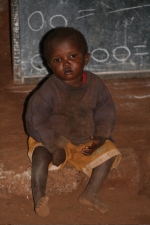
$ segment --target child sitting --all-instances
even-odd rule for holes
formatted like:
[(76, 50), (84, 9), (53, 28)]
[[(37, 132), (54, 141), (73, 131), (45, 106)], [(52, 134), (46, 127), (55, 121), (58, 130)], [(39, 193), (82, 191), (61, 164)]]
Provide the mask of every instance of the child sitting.
[(29, 137), (28, 142), (29, 146), (29, 150), (28, 154), (32, 162), (32, 171), (31, 178), (32, 190), (35, 207), (35, 211), (38, 215), (43, 217), (48, 216), (49, 212), (48, 202), (50, 198), (45, 195), (48, 171), (61, 168), (68, 162), (73, 165), (79, 170), (82, 171), (90, 177), (88, 184), (84, 191), (79, 198), (79, 202), (85, 205), (92, 206), (99, 210), (101, 213), (105, 213), (108, 209), (107, 205), (99, 198), (98, 193), (111, 168), (113, 168), (120, 162), (121, 155), (115, 146), (110, 136), (114, 128), (116, 116), (115, 108), (110, 94), (107, 88), (101, 79), (96, 75), (90, 72), (83, 70), (84, 66), (88, 64), (90, 56), (85, 38), (78, 30), (68, 27), (60, 27), (51, 32), (47, 38), (44, 45), (44, 55), (47, 61), (48, 66), (52, 69), (53, 73), (48, 79), (32, 96), (29, 101), (26, 116), (26, 127)]

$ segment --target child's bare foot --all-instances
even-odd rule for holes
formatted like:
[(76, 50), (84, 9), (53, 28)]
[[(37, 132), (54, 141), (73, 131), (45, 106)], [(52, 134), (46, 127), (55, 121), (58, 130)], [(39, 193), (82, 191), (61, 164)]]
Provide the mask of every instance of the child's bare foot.
[(104, 203), (99, 197), (99, 196), (91, 191), (85, 191), (79, 198), (79, 202), (84, 205), (95, 207), (97, 209), (102, 213), (104, 214), (105, 213), (108, 211), (108, 207), (107, 204)]
[(39, 198), (37, 202), (35, 207), (35, 211), (39, 216), (44, 217), (48, 216), (49, 214), (49, 209), (48, 205), (49, 197), (48, 196), (44, 196), (44, 197)]

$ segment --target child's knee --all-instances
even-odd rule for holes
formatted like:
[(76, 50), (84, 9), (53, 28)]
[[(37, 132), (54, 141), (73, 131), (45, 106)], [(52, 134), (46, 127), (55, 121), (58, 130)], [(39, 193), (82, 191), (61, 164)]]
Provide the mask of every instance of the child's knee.
[(43, 146), (37, 146), (34, 150), (33, 152), (32, 159), (36, 158), (37, 160), (39, 158), (44, 160), (45, 159), (51, 157), (52, 159), (52, 154)]
[(58, 148), (57, 150), (53, 152), (53, 165), (58, 166), (64, 162), (66, 158), (66, 154), (65, 149), (61, 148)]

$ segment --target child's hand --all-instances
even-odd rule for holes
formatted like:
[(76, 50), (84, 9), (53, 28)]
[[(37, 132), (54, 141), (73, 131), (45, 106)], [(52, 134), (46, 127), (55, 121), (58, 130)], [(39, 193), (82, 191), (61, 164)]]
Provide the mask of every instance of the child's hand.
[(91, 146), (84, 146), (86, 147), (82, 149), (82, 153), (87, 156), (91, 155), (95, 150), (104, 144), (107, 138), (99, 136), (92, 136), (90, 137), (92, 141), (93, 139), (93, 142)]
[(53, 153), (53, 162), (52, 160), (53, 165), (58, 166), (64, 162), (66, 158), (66, 154), (65, 149), (61, 148), (57, 146)]

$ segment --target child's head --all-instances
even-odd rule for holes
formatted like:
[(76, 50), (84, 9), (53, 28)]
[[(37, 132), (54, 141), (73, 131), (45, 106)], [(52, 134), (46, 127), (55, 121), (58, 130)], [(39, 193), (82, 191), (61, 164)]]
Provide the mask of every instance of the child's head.
[(88, 48), (87, 43), (85, 38), (81, 32), (71, 27), (58, 27), (51, 31), (47, 37), (44, 46), (44, 55), (47, 61), (49, 61), (49, 57), (50, 51), (52, 45), (56, 45), (61, 42), (65, 40), (71, 40), (78, 45), (78, 46), (82, 52), (82, 53), (86, 55), (88, 52)]
[(60, 27), (62, 28), (57, 28), (50, 33), (47, 38), (44, 45), (44, 54), (48, 64), (52, 70), (55, 76), (56, 76), (64, 82), (69, 84), (73, 86), (78, 86), (81, 84), (81, 80), (84, 66), (88, 63), (89, 59), (88, 49), (86, 41), (82, 33), (81, 33), (77, 30), (73, 28), (67, 27)]

